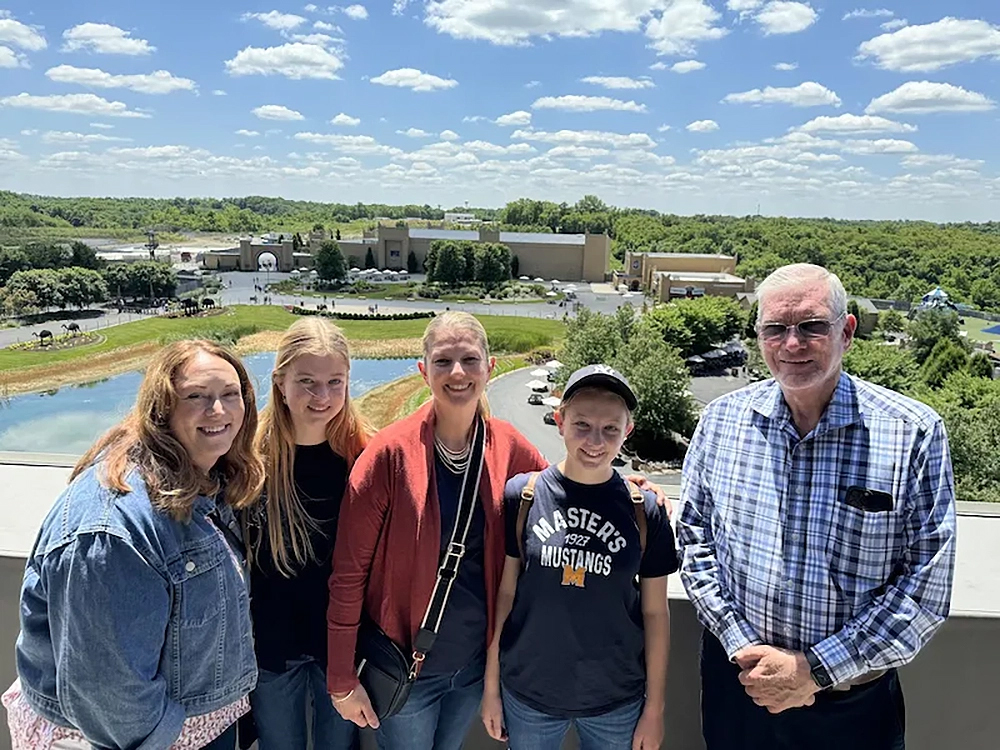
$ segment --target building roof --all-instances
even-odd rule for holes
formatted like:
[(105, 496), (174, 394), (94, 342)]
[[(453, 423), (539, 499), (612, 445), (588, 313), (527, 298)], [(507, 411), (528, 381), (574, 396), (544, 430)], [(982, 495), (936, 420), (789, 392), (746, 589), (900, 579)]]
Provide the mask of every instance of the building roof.
[[(561, 234), (514, 232), (499, 232), (499, 241), (503, 243), (528, 244), (577, 245), (583, 245), (587, 239), (585, 234)], [(478, 241), (480, 237), (479, 231), (465, 230), (451, 230), (414, 228), (409, 230), (409, 237), (416, 239), (445, 240), (463, 240)]]
[(637, 255), (645, 255), (652, 258), (688, 258), (711, 259), (720, 259), (735, 260), (734, 256), (722, 254), (690, 253), (649, 252), (643, 252), (641, 253), (633, 253)]
[(745, 280), (729, 273), (719, 272), (661, 271), (655, 271), (654, 275), (668, 280), (672, 282), (683, 281), (721, 283), (735, 283), (744, 284)]
[(878, 309), (870, 299), (859, 297), (850, 297), (849, 299), (856, 302), (860, 310), (863, 310), (867, 312), (878, 314)]

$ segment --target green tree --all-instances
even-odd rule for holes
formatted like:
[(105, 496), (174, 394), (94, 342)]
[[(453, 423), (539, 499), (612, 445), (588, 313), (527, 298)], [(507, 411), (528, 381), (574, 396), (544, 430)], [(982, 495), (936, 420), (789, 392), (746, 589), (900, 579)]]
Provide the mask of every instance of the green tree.
[(559, 377), (564, 381), (573, 372), (585, 365), (613, 363), (623, 342), (623, 332), (619, 322), (614, 316), (592, 311), (584, 307), (577, 316), (569, 320), (565, 342), (558, 356), (564, 365), (559, 371)]
[(368, 248), (366, 253), (365, 260), (365, 269), (371, 269), (376, 267), (376, 261), (372, 249)]
[(991, 310), (1000, 309), (1000, 287), (992, 279), (986, 278), (980, 278), (971, 283), (969, 295), (971, 301), (973, 305), (980, 309), (987, 310)]
[(407, 269), (408, 273), (412, 274), (416, 274), (419, 269), (419, 264), (415, 252), (411, 249), (408, 254), (407, 259)]
[(938, 341), (921, 367), (920, 372), (921, 380), (931, 388), (939, 388), (948, 376), (955, 372), (969, 370), (969, 355), (961, 345), (948, 338), (943, 338)]
[(23, 250), (16, 248), (0, 248), (0, 285), (6, 284), (12, 275), (19, 271), (28, 270), (32, 267), (30, 261), (26, 254)]
[(458, 284), (464, 280), (466, 268), (465, 254), (459, 243), (446, 240), (432, 243), (438, 247), (436, 259), (434, 265), (433, 276), (428, 272), (428, 281), (441, 283), (453, 286)]
[(511, 280), (511, 258), (510, 249), (505, 245), (497, 243), (484, 243), (475, 248), (476, 255), (475, 270), (473, 280), (483, 283), (489, 289), (493, 289)]
[(72, 267), (58, 270), (59, 291), (64, 305), (77, 307), (81, 309), (90, 305), (103, 302), (108, 299), (108, 286), (103, 276), (99, 271), (87, 268)]
[(893, 307), (880, 313), (878, 327), (881, 331), (896, 333), (903, 332), (906, 328), (906, 320), (902, 314)]
[(518, 256), (514, 255), (511, 259), (511, 276), (515, 279), (519, 278), (520, 274), (519, 260)]
[(658, 305), (647, 313), (648, 321), (658, 329), (665, 343), (677, 349), (683, 358), (690, 356), (693, 352), (694, 334), (689, 328), (685, 317), (676, 305)]
[(339, 281), (347, 277), (347, 269), (346, 262), (339, 246), (336, 241), (324, 241), (316, 255), (316, 269), (319, 278), (325, 281)]
[(936, 309), (926, 309), (920, 311), (908, 325), (909, 345), (918, 364), (923, 364), (939, 341), (947, 339), (961, 345), (959, 320), (956, 312), (950, 310)]
[(95, 270), (99, 270), (103, 265), (96, 252), (93, 248), (83, 242), (75, 241), (71, 244), (71, 251), (70, 266)]
[(975, 352), (970, 359), (968, 368), (971, 375), (977, 377), (991, 379), (993, 378), (994, 367), (990, 358), (985, 352)]
[(892, 346), (873, 341), (855, 340), (843, 360), (844, 371), (868, 381), (902, 393), (906, 393), (918, 382), (918, 366), (911, 352), (898, 346)]
[(34, 312), (39, 309), (40, 305), (34, 293), (28, 289), (23, 288), (17, 289), (12, 289), (8, 287), (0, 288), (0, 304), (4, 315), (10, 317), (19, 316)]
[(54, 269), (32, 269), (17, 272), (9, 279), (6, 288), (9, 294), (18, 295), (23, 299), (33, 297), (38, 307), (45, 308), (56, 306), (64, 306), (64, 302), (61, 292), (61, 285), (58, 271)]

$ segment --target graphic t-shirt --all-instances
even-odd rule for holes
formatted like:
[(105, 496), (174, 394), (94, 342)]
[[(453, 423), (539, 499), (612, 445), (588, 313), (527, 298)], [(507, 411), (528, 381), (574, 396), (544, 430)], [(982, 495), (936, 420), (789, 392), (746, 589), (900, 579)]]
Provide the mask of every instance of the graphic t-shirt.
[[(486, 648), (487, 612), (484, 563), (485, 515), (481, 500), (477, 498), (466, 542), (466, 550), (454, 581), (435, 642), (420, 672), (421, 677), (438, 676), (457, 672), (484, 657)], [(450, 471), (436, 455), (434, 470), (441, 514), (441, 561), (449, 544), (458, 511), (459, 499), (463, 476)], [(470, 470), (470, 482), (475, 480), (475, 468)]]
[[(524, 703), (546, 714), (562, 717), (600, 715), (643, 697), (645, 689), (644, 635), (640, 596), (634, 577), (661, 577), (678, 570), (673, 533), (665, 510), (656, 504), (653, 492), (644, 493), (647, 530), (645, 555), (640, 554), (640, 538), (628, 485), (617, 472), (606, 484), (584, 485), (566, 478), (554, 465), (539, 475), (522, 537), (526, 556), (512, 608), (501, 635), (501, 684)], [(509, 480), (505, 489), (506, 555), (518, 558), (517, 521), (522, 491), (530, 475), (524, 473)]]

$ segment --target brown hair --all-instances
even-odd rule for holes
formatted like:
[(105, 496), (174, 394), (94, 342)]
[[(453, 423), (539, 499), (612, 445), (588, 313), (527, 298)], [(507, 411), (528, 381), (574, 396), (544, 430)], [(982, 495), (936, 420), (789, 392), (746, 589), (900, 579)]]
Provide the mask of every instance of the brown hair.
[[(104, 434), (77, 463), (71, 475), (71, 480), (92, 465), (102, 464), (101, 482), (112, 489), (124, 493), (132, 490), (126, 481), (126, 475), (136, 468), (146, 486), (152, 505), (179, 521), (189, 520), (195, 500), (200, 495), (214, 496), (224, 487), (224, 502), (239, 510), (257, 501), (264, 478), (263, 464), (252, 445), (257, 424), (257, 412), (253, 385), (245, 368), (238, 357), (213, 342), (202, 340), (186, 340), (173, 343), (160, 350), (148, 365), (133, 408), (124, 420)], [(169, 421), (178, 402), (176, 379), (180, 370), (201, 352), (222, 359), (233, 366), (238, 376), (245, 410), (242, 423), (229, 451), (219, 459), (208, 476), (198, 470), (187, 451), (170, 429)]]
[[(430, 352), (440, 334), (446, 332), (465, 332), (470, 333), (481, 350), (485, 361), (489, 360), (489, 346), (487, 333), (481, 322), (469, 313), (458, 311), (449, 311), (436, 315), (427, 326), (422, 337), (422, 349), (425, 366), (427, 366)], [(487, 397), (484, 389), (479, 401), (479, 413), (484, 419), (488, 419), (490, 415), (490, 409)]]
[[(294, 487), (295, 430), (293, 420), (278, 385), (294, 362), (302, 355), (340, 356), (350, 369), (350, 355), (348, 341), (340, 328), (322, 317), (309, 317), (295, 322), (289, 327), (280, 340), (273, 369), (269, 403), (262, 411), (255, 444), (266, 466), (265, 503), (267, 518), (266, 530), (272, 558), (277, 570), (287, 577), (294, 575), (296, 569), (314, 558), (314, 551), (310, 544), (309, 533), (314, 527)], [(332, 450), (346, 459), (349, 471), (375, 431), (352, 402), (348, 387), (343, 408), (326, 425), (326, 436)], [(263, 541), (258, 537), (256, 548)]]

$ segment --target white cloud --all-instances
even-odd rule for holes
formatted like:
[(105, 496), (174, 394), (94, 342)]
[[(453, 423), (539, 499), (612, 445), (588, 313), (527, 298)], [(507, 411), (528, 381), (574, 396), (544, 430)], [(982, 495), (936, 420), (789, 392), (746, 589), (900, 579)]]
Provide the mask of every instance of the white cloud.
[(690, 132), (704, 133), (716, 131), (719, 129), (719, 125), (713, 120), (701, 120), (692, 122), (685, 127)]
[(359, 4), (355, 4), (343, 8), (343, 13), (353, 20), (366, 20), (369, 16), (368, 12), (365, 6)]
[(427, 138), (432, 137), (433, 134), (418, 128), (412, 127), (404, 131), (402, 130), (397, 130), (396, 134), (405, 136), (411, 138)]
[(797, 70), (799, 66), (797, 62), (793, 62), (789, 63), (785, 62), (779, 62), (773, 66), (775, 70), (786, 72)]
[(945, 67), (986, 57), (995, 59), (1000, 58), (1000, 28), (982, 20), (964, 20), (948, 17), (934, 23), (922, 25), (909, 26), (889, 34), (883, 34), (859, 45), (859, 59), (873, 58), (877, 67), (897, 72), (934, 71)]
[(716, 26), (722, 15), (704, 0), (674, 0), (672, 2), (656, 5), (664, 8), (661, 15), (652, 17), (647, 23), (645, 31), (646, 35), (651, 41), (650, 47), (661, 54), (670, 55), (690, 55), (695, 53), (698, 42), (717, 40), (728, 34), (728, 29)]
[(976, 169), (984, 165), (984, 160), (961, 158), (952, 155), (917, 154), (904, 156), (900, 164), (907, 168), (922, 168), (926, 167)]
[(541, 81), (533, 80), (528, 82), (524, 86), (524, 88), (529, 89), (535, 88), (541, 85)]
[(297, 43), (290, 43), (275, 47), (263, 48), (247, 47), (242, 50), (232, 59), (225, 62), (227, 72), (234, 76), (257, 75), (281, 75), (294, 80), (309, 79), (338, 79), (337, 73), (343, 66), (343, 60), (335, 53), (320, 46)]
[(555, 132), (536, 131), (531, 129), (515, 130), (511, 136), (511, 140), (521, 140), (562, 145), (589, 145), (619, 149), (655, 149), (656, 143), (648, 134), (644, 133), (621, 134), (608, 132), (587, 130), (583, 131), (563, 130)]
[(908, 26), (909, 24), (908, 19), (899, 19), (897, 18), (881, 24), (880, 28), (888, 33)]
[(474, 123), (481, 122), (490, 120), (486, 117), (481, 115), (476, 115), (474, 116), (464, 116), (462, 120), (463, 123)]
[(704, 63), (696, 60), (688, 60), (686, 61), (679, 62), (670, 67), (671, 71), (680, 74), (685, 74), (698, 71), (706, 68), (708, 66)]
[(865, 115), (844, 114), (836, 117), (826, 116), (818, 117), (795, 129), (800, 132), (813, 133), (820, 132), (843, 133), (908, 133), (917, 131), (917, 127), (909, 124), (898, 122), (877, 116)]
[(267, 13), (244, 13), (242, 17), (244, 21), (255, 19), (259, 21), (269, 28), (279, 31), (286, 32), (296, 29), (308, 20), (304, 17), (292, 14), (287, 14), (274, 10)]
[(878, 9), (856, 9), (845, 14), (842, 18), (844, 21), (856, 18), (878, 18), (880, 17), (891, 18), (895, 15), (893, 11), (883, 8)]
[(48, 131), (41, 136), (41, 140), (46, 143), (71, 144), (79, 144), (83, 145), (93, 143), (120, 142), (126, 142), (132, 139), (126, 138), (109, 136), (102, 134), (88, 134), (72, 132)]
[(588, 160), (597, 157), (606, 156), (611, 152), (607, 149), (589, 147), (583, 146), (558, 146), (546, 151), (545, 156), (549, 158), (557, 158), (580, 159)]
[(192, 80), (174, 76), (167, 71), (161, 70), (148, 74), (122, 75), (114, 75), (99, 69), (81, 68), (68, 65), (60, 65), (48, 70), (45, 75), (51, 80), (61, 83), (72, 84), (94, 88), (122, 88), (146, 94), (167, 94), (177, 91), (195, 91), (198, 85)]
[(617, 76), (588, 76), (581, 79), (582, 82), (597, 85), (609, 89), (639, 89), (654, 88), (655, 84), (650, 80), (645, 78), (635, 79), (629, 77)]
[(300, 121), (306, 119), (301, 113), (281, 105), (263, 105), (253, 109), (252, 113), (260, 119), (279, 121)]
[(0, 11), (0, 42), (5, 42), (29, 51), (39, 51), (47, 48), (47, 42), (43, 35), (36, 29), (9, 17), (5, 17), (4, 13)]
[(494, 122), (500, 126), (526, 126), (530, 124), (532, 117), (531, 113), (526, 111), (520, 110), (503, 115), (497, 118)]
[(892, 139), (879, 139), (877, 140), (848, 140), (842, 145), (842, 150), (847, 153), (861, 155), (890, 154), (898, 154), (913, 153), (919, 150), (916, 145), (909, 141)]
[(450, 142), (459, 140), (460, 136), (455, 132), (451, 130), (444, 130), (438, 135), (442, 141)]
[(127, 105), (121, 102), (107, 100), (92, 94), (76, 94), (39, 96), (22, 93), (17, 95), (0, 98), (0, 106), (77, 114), (130, 118), (150, 118), (150, 114), (127, 109)]
[(321, 47), (328, 47), (339, 41), (328, 35), (320, 33), (313, 33), (311, 34), (293, 34), (288, 37), (291, 41), (304, 44), (317, 45)]
[(340, 113), (331, 120), (331, 124), (341, 126), (353, 127), (358, 126), (361, 122), (360, 118), (350, 116), (345, 113)]
[(667, 64), (661, 61), (650, 64), (649, 69), (659, 71), (665, 70), (668, 68)]
[(258, 131), (243, 129), (235, 131), (236, 135), (247, 137), (256, 137), (260, 135)]
[(646, 111), (646, 104), (638, 104), (634, 101), (624, 101), (608, 97), (599, 97), (575, 95), (567, 95), (556, 97), (543, 97), (536, 100), (532, 105), (532, 109), (551, 109), (575, 112), (612, 111), (624, 111), (641, 113)]
[(118, 54), (136, 56), (149, 54), (157, 49), (143, 39), (131, 38), (131, 32), (109, 24), (85, 23), (67, 30), (62, 34), (65, 41), (62, 52), (83, 51), (106, 54)]
[(216, 89), (211, 92), (215, 96), (227, 96), (227, 92), (223, 90), (219, 89)]
[(313, 29), (320, 31), (324, 31), (341, 33), (342, 31), (339, 27), (333, 24), (327, 22), (321, 21), (316, 21), (313, 25)]
[(867, 114), (889, 113), (920, 114), (938, 112), (979, 112), (991, 110), (996, 107), (996, 103), (984, 95), (952, 84), (922, 81), (905, 83), (895, 90), (873, 99), (865, 110)]
[(476, 140), (461, 144), (461, 149), (477, 153), (492, 155), (514, 155), (534, 153), (535, 149), (527, 143), (514, 144), (507, 146), (502, 146), (484, 141)]
[(95, 122), (89, 124), (90, 127), (104, 130), (109, 129), (114, 129), (115, 126), (110, 124), (104, 123)]
[(764, 0), (728, 0), (726, 8), (731, 11), (743, 14), (757, 9), (763, 4)]
[(657, 128), (657, 132), (663, 133), (668, 131), (671, 130), (671, 126), (666, 124), (663, 124)]
[(303, 11), (312, 13), (317, 11), (320, 9), (314, 4), (311, 3), (304, 6)]
[(822, 164), (823, 163), (836, 163), (844, 161), (842, 156), (835, 154), (817, 154), (810, 152), (803, 152), (792, 158), (793, 162)]
[[(36, 129), (27, 129), (19, 131), (22, 136), (33, 136), (40, 132)], [(7, 147), (13, 147), (17, 144), (9, 141), (5, 141)]]
[(411, 68), (403, 68), (384, 72), (379, 76), (371, 79), (371, 83), (394, 87), (409, 88), (417, 92), (429, 92), (448, 89), (458, 86), (458, 81), (451, 79), (446, 79)]
[(841, 100), (836, 93), (815, 82), (806, 82), (794, 87), (781, 88), (768, 86), (764, 89), (754, 89), (746, 92), (730, 94), (723, 98), (723, 102), (738, 104), (787, 104), (798, 107), (823, 106), (841, 106)]
[(30, 67), (26, 56), (20, 53), (16, 52), (10, 48), (5, 46), (0, 46), (0, 68), (7, 68)]
[(308, 132), (300, 132), (292, 136), (296, 139), (329, 146), (341, 152), (356, 155), (379, 155), (392, 156), (404, 153), (400, 149), (379, 144), (373, 137), (365, 135), (354, 135), (320, 134)]
[(792, 34), (806, 30), (815, 23), (818, 17), (817, 13), (808, 3), (794, 2), (783, 0), (777, 0), (768, 3), (754, 18), (762, 27), (766, 35)]

